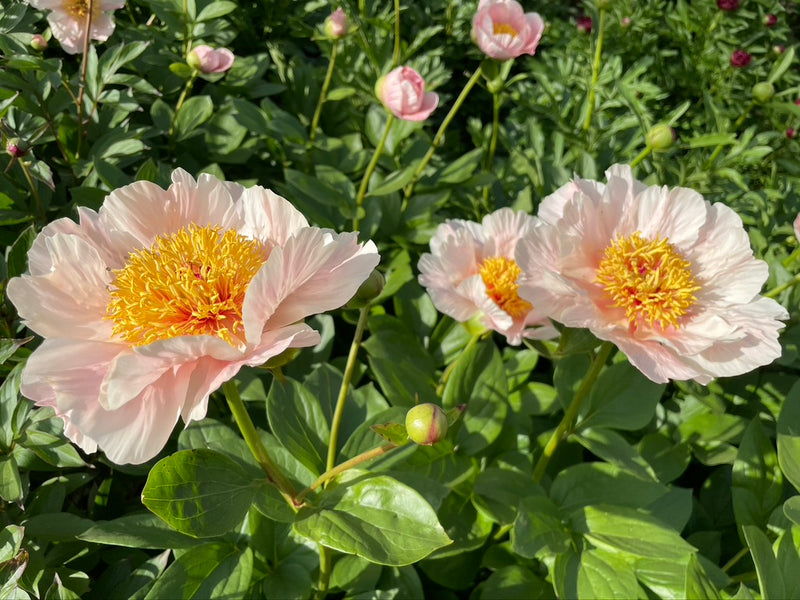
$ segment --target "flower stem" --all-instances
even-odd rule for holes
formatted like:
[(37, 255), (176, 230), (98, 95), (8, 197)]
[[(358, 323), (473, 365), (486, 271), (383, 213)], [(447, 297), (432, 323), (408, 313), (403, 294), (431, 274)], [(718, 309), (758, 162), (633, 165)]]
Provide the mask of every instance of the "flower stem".
[(330, 549), (320, 544), (318, 545), (320, 558), (320, 569), (317, 592), (315, 596), (316, 600), (323, 600), (327, 594), (331, 574), (332, 560), (332, 554)]
[(317, 105), (312, 119), (309, 137), (309, 145), (313, 144), (316, 134), (317, 128), (321, 114), (322, 107), (326, 100), (327, 92), (331, 81), (338, 49), (339, 40), (338, 38), (333, 41), (331, 56), (326, 74), (321, 90)]
[(750, 549), (746, 546), (738, 552), (722, 567), (722, 571), (726, 573), (740, 560), (749, 553)]
[(787, 267), (799, 257), (800, 257), (800, 248), (798, 248), (790, 255), (785, 259), (781, 262), (783, 267)]
[(394, 46), (392, 60), (392, 70), (399, 65), (400, 57), (400, 0), (394, 0), (395, 24), (395, 33)]
[(763, 296), (769, 298), (776, 298), (779, 294), (788, 289), (800, 283), (800, 274), (797, 274), (790, 280), (764, 293)]
[(310, 486), (299, 493), (296, 498), (298, 502), (302, 501), (306, 496), (338, 475), (367, 461), (378, 457), (400, 446), (388, 442), (387, 444), (371, 449), (328, 470), (315, 480)]
[(604, 30), (605, 17), (606, 9), (601, 7), (599, 15), (598, 35), (593, 64), (592, 69), (592, 77), (589, 90), (588, 107), (586, 117), (583, 126), (584, 132), (590, 128), (593, 114), (596, 95), (596, 88), (599, 77)]
[(86, 82), (86, 77), (88, 66), (88, 53), (90, 44), (92, 19), (93, 15), (93, 7), (95, 0), (88, 0), (88, 8), (85, 25), (85, 37), (83, 47), (83, 52), (78, 96), (76, 102), (77, 106), (78, 136), (76, 158), (80, 156), (84, 134), (83, 127), (83, 97), (85, 92)]
[(172, 137), (173, 136), (178, 114), (193, 87), (193, 85), (200, 71), (195, 70), (194, 69), (191, 76), (187, 81), (177, 102), (176, 106), (170, 126), (168, 136), (171, 146), (173, 143)]
[(369, 304), (361, 309), (354, 336), (349, 352), (337, 401), (332, 419), (326, 466), (326, 471), (332, 470), (335, 464), (339, 430), (341, 425), (345, 403), (355, 367), (357, 355), (361, 342), (369, 313)]
[(648, 145), (641, 153), (634, 158), (630, 165), (631, 169), (635, 168), (640, 163), (652, 152), (652, 147)]
[(356, 198), (356, 205), (355, 214), (353, 220), (353, 229), (358, 230), (360, 219), (358, 214), (365, 197), (369, 180), (376, 166), (388, 138), (389, 131), (394, 120), (394, 115), (390, 114), (387, 120), (383, 134), (362, 179)]
[[(494, 156), (496, 151), (499, 129), (499, 120), (500, 98), (499, 93), (493, 93), (493, 116), (492, 131), (488, 150), (485, 162), (484, 169), (486, 172), (490, 172), (492, 168)], [(483, 194), (484, 206), (488, 203), (490, 188), (488, 185), (483, 188)]]
[(464, 87), (440, 126), (427, 152), (418, 166), (405, 190), (403, 204), (401, 210), (405, 210), (409, 199), (418, 180), (422, 172), (428, 164), (440, 142), (448, 126), (461, 106), (464, 102), (468, 94), (480, 78), (482, 71), (481, 65), (479, 65)]
[(41, 201), (41, 197), (38, 190), (38, 186), (31, 176), (29, 168), (23, 159), (19, 159), (18, 162), (24, 174), (26, 180), (30, 188), (32, 197), (33, 197), (37, 213), (42, 223), (47, 219)]
[(549, 462), (562, 440), (566, 438), (573, 430), (574, 424), (583, 401), (589, 393), (605, 363), (614, 347), (611, 343), (605, 342), (600, 348), (580, 386), (563, 416), (561, 421), (551, 436), (545, 448), (534, 469), (533, 478), (537, 483), (541, 481)]
[(248, 447), (269, 479), (278, 489), (281, 494), (294, 509), (302, 504), (297, 500), (297, 492), (291, 482), (269, 456), (240, 396), (237, 385), (230, 379), (222, 387), (231, 411)]

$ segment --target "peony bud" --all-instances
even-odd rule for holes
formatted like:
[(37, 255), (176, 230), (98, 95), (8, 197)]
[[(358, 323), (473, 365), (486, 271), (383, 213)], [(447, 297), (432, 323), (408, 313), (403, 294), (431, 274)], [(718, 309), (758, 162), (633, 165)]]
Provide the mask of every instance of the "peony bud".
[(786, 46), (777, 44), (772, 46), (772, 50), (774, 54), (779, 55), (784, 54), (786, 50)]
[(430, 403), (425, 403), (414, 407), (409, 410), (406, 416), (405, 423), (407, 432), (410, 440), (420, 445), (432, 445), (442, 440), (446, 436), (448, 429), (448, 422), (446, 414), (438, 405)]
[(773, 14), (769, 14), (764, 17), (764, 18), (763, 22), (765, 26), (770, 28), (775, 26), (777, 24), (778, 20), (777, 16)]
[(193, 70), (205, 73), (221, 73), (230, 69), (235, 59), (234, 54), (229, 50), (224, 48), (214, 49), (206, 45), (200, 45), (192, 49), (187, 55), (186, 62)]
[(794, 139), (795, 138), (797, 134), (795, 129), (790, 127), (786, 129), (785, 134), (786, 138), (790, 139)]
[(11, 157), (16, 159), (24, 156), (29, 152), (22, 147), (18, 138), (12, 138), (7, 141), (6, 150)]
[(774, 86), (768, 82), (760, 82), (753, 85), (752, 92), (753, 98), (760, 103), (764, 103), (770, 100), (773, 96), (775, 92)]
[(735, 11), (739, 8), (739, 0), (717, 0), (717, 6), (722, 10), (728, 12)]
[(629, 28), (631, 26), (632, 22), (631, 18), (627, 16), (621, 20), (621, 27), (625, 29)]
[(593, 22), (590, 16), (581, 16), (576, 19), (576, 27), (579, 32), (585, 34), (590, 34), (592, 30), (593, 26)]
[(347, 17), (342, 8), (340, 7), (325, 19), (324, 29), (327, 36), (331, 38), (340, 38), (346, 36), (349, 30), (349, 22)]
[(742, 68), (747, 66), (751, 63), (752, 59), (752, 55), (747, 52), (740, 49), (733, 52), (730, 58), (731, 65), (735, 68)]
[(410, 121), (423, 121), (431, 114), (438, 104), (439, 98), (435, 92), (425, 92), (425, 82), (419, 73), (411, 67), (402, 66), (395, 69), (377, 81), (375, 87), (375, 93), (384, 106), (398, 118)]
[(650, 129), (646, 134), (645, 138), (647, 145), (655, 151), (664, 151), (672, 147), (677, 137), (673, 128), (665, 124), (658, 124)]
[(30, 45), (34, 50), (41, 51), (45, 50), (47, 48), (48, 44), (47, 40), (40, 34), (34, 34), (30, 42)]
[(369, 277), (361, 285), (354, 296), (347, 304), (347, 308), (362, 308), (366, 306), (380, 295), (385, 285), (385, 279), (382, 273), (374, 269)]

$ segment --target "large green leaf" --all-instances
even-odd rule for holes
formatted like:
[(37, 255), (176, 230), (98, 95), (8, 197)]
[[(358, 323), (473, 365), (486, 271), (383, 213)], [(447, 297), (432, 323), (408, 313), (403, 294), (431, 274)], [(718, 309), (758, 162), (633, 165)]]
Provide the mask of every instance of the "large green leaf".
[(301, 509), (294, 527), (298, 533), (318, 543), (349, 554), (355, 554), (375, 563), (398, 566), (414, 563), (451, 542), (440, 524), (432, 507), (416, 491), (388, 476), (363, 476), (340, 483), (323, 494), (317, 506)]
[(550, 499), (543, 495), (526, 497), (521, 500), (518, 512), (511, 531), (511, 541), (514, 552), (526, 558), (534, 558), (541, 552), (551, 556), (557, 556), (570, 548), (572, 541), (563, 513)]
[(518, 504), (521, 498), (525, 499), (536, 496), (544, 496), (545, 492), (540, 485), (534, 482), (530, 474), (514, 470), (495, 467), (490, 467), (481, 472), (474, 484), (473, 493), (473, 502), (479, 510), (501, 525), (506, 525), (513, 522), (516, 516)]
[(174, 600), (198, 600), (211, 598), (222, 600), (232, 600), (243, 597), (250, 584), (253, 567), (253, 553), (248, 547), (240, 547), (233, 544), (220, 542), (206, 544), (192, 548), (177, 558), (157, 580), (146, 596), (146, 600), (159, 600), (167, 598)]
[(777, 427), (777, 453), (779, 464), (785, 476), (796, 489), (800, 492), (800, 382), (798, 382), (790, 390), (786, 396), (778, 418)]
[(752, 420), (743, 437), (733, 466), (732, 485), (733, 508), (737, 523), (741, 526), (750, 525), (764, 528), (772, 511), (781, 500), (783, 491), (783, 479), (775, 449), (771, 441), (766, 435), (757, 417)]
[(582, 553), (580, 559), (580, 567), (577, 578), (578, 599), (588, 599), (629, 600), (648, 597), (639, 585), (633, 568), (620, 557), (614, 553), (600, 549), (589, 549)]
[(212, 117), (214, 110), (213, 100), (208, 96), (195, 96), (188, 99), (179, 110), (175, 118), (174, 125), (174, 134), (178, 140), (183, 140), (191, 136), (199, 126)]
[(748, 546), (755, 565), (761, 594), (764, 600), (776, 600), (786, 598), (786, 592), (782, 573), (769, 541), (765, 534), (757, 527), (750, 525), (745, 525), (742, 529)]
[(510, 565), (494, 572), (485, 583), (480, 593), (480, 598), (486, 600), (500, 599), (505, 600), (543, 600), (556, 599), (552, 586), (528, 569), (519, 565)]
[(502, 429), (508, 410), (507, 398), (508, 394), (508, 385), (501, 355), (492, 341), (489, 340), (475, 345), (461, 355), (451, 373), (444, 390), (441, 403), (448, 409), (467, 402), (467, 408), (462, 417), (463, 425), (459, 431), (458, 440), (459, 449), (467, 454), (474, 455), (489, 446), (497, 437)]
[(256, 495), (266, 487), (266, 479), (253, 479), (252, 474), (249, 470), (225, 455), (209, 450), (199, 449), (180, 451), (160, 461), (152, 468), (142, 493), (142, 502), (145, 506), (177, 531), (196, 537), (215, 537), (233, 530), (241, 523)]
[(720, 596), (719, 592), (706, 573), (696, 555), (692, 554), (689, 560), (686, 573), (686, 588), (685, 597), (689, 600), (719, 600)]

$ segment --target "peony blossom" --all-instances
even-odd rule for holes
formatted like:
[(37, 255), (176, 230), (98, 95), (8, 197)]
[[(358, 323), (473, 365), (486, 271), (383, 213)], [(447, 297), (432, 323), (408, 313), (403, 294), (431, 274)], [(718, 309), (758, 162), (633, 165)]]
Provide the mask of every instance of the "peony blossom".
[(735, 68), (742, 68), (747, 66), (751, 63), (752, 59), (752, 55), (744, 50), (739, 49), (735, 51), (731, 54), (730, 60), (730, 64)]
[(510, 344), (519, 345), (523, 338), (549, 339), (556, 336), (556, 330), (537, 308), (519, 297), (517, 281), (521, 272), (513, 254), (518, 241), (531, 233), (536, 225), (536, 219), (524, 213), (502, 208), (484, 217), (481, 223), (462, 220), (449, 220), (439, 226), (430, 243), (431, 253), (422, 254), (418, 266), (420, 272), (419, 281), (427, 290), (434, 304), (439, 311), (462, 323), (476, 318), (485, 327), (505, 335)]
[(517, 245), (516, 258), (522, 272), (519, 287), (520, 297), (536, 306), (541, 313), (570, 327), (590, 329), (598, 338), (615, 343), (628, 357), (630, 362), (655, 382), (693, 379), (705, 385), (716, 377), (738, 375), (774, 361), (782, 353), (777, 334), (788, 314), (776, 301), (758, 295), (768, 275), (767, 263), (754, 258), (743, 224), (736, 213), (720, 202), (712, 205), (692, 189), (648, 186), (634, 179), (629, 166), (617, 165), (607, 170), (607, 185), (577, 178), (543, 200), (538, 213), (543, 226), (529, 231)]
[(233, 53), (229, 50), (224, 48), (216, 49), (206, 45), (198, 45), (191, 50), (187, 57), (187, 64), (194, 69), (207, 74), (212, 73), (220, 73), (228, 71), (234, 63), (235, 57)]
[[(33, 8), (50, 10), (47, 19), (53, 35), (60, 43), (65, 52), (72, 54), (82, 53), (86, 39), (86, 25), (89, 8), (89, 0), (26, 0)], [(90, 39), (100, 41), (106, 41), (115, 29), (115, 24), (110, 12), (125, 7), (125, 0), (93, 0), (92, 9)]]
[(473, 21), (472, 36), (479, 47), (486, 55), (497, 60), (503, 61), (515, 58), (523, 54), (534, 55), (544, 28), (544, 22), (538, 13), (524, 13), (523, 8), (516, 0), (481, 0)]
[(64, 217), (44, 227), (28, 254), (30, 273), (10, 280), (7, 293), (26, 325), (45, 339), (28, 360), (22, 376), (22, 393), (41, 406), (51, 406), (64, 421), (66, 435), (88, 453), (101, 448), (113, 463), (141, 463), (155, 457), (164, 446), (179, 417), (186, 423), (205, 417), (209, 395), (246, 365), (259, 365), (289, 349), (318, 344), (319, 334), (302, 321), (308, 316), (336, 308), (348, 301), (379, 261), (374, 243), (358, 244), (356, 233), (338, 234), (311, 226), (289, 202), (263, 187), (247, 188), (203, 174), (197, 181), (178, 168), (168, 191), (142, 180), (109, 193), (98, 213), (79, 207), (80, 224)]
[(349, 28), (349, 22), (347, 17), (342, 8), (340, 7), (325, 19), (324, 28), (327, 35), (332, 38), (339, 38), (347, 35)]
[(379, 79), (375, 86), (376, 95), (385, 107), (397, 117), (404, 120), (413, 121), (423, 121), (431, 114), (438, 104), (439, 98), (435, 92), (425, 92), (425, 82), (419, 73), (411, 67), (402, 66), (395, 69)]

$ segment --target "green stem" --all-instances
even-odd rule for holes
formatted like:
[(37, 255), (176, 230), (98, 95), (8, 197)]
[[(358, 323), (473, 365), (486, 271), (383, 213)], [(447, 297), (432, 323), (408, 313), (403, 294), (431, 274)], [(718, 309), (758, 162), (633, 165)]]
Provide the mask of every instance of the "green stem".
[(317, 128), (321, 114), (322, 107), (326, 100), (327, 92), (331, 81), (338, 49), (339, 38), (333, 40), (331, 56), (326, 74), (322, 87), (317, 105), (312, 119), (309, 137), (309, 144), (313, 144), (316, 134)]
[(779, 294), (788, 289), (800, 283), (800, 274), (797, 274), (790, 280), (783, 284), (779, 285), (772, 289), (764, 293), (763, 296), (769, 298), (776, 298)]
[(735, 565), (738, 561), (749, 553), (749, 547), (745, 546), (738, 552), (722, 567), (722, 571), (726, 573)]
[(633, 169), (649, 155), (652, 151), (652, 147), (648, 145), (645, 148), (630, 164), (631, 169)]
[[(494, 156), (496, 151), (499, 129), (499, 120), (500, 98), (499, 93), (493, 93), (493, 116), (492, 131), (488, 151), (485, 162), (484, 169), (486, 172), (490, 172), (492, 168)], [(483, 196), (484, 204), (487, 204), (490, 190), (490, 186), (486, 185), (483, 190)]]
[(393, 114), (389, 114), (383, 134), (362, 179), (356, 198), (356, 204), (355, 215), (353, 221), (353, 230), (357, 230), (360, 221), (359, 212), (365, 197), (369, 180), (376, 166), (388, 138), (388, 135), (395, 118)]
[(599, 77), (601, 59), (602, 47), (604, 35), (604, 26), (606, 9), (601, 7), (599, 16), (598, 37), (592, 69), (592, 77), (589, 92), (588, 106), (587, 113), (583, 126), (584, 132), (590, 128), (593, 114), (596, 94), (596, 88)]
[(302, 504), (297, 500), (297, 493), (292, 483), (272, 460), (269, 456), (240, 396), (237, 386), (233, 380), (228, 380), (222, 387), (232, 414), (240, 430), (249, 449), (269, 479), (278, 489), (281, 494), (294, 509)]
[(316, 600), (323, 600), (327, 594), (332, 568), (332, 553), (330, 549), (319, 543), (320, 565), (320, 569), (318, 585), (318, 589), (315, 596)]
[(194, 69), (191, 76), (187, 81), (177, 102), (176, 106), (170, 126), (168, 137), (170, 141), (171, 146), (173, 142), (172, 138), (178, 114), (191, 90), (196, 79), (199, 73), (200, 72)]
[(76, 101), (77, 105), (78, 137), (76, 155), (76, 160), (80, 155), (84, 135), (83, 124), (83, 97), (85, 92), (86, 82), (86, 77), (88, 66), (88, 53), (90, 42), (94, 0), (88, 0), (88, 7), (85, 25), (85, 37), (83, 47), (83, 52), (78, 96)]
[(34, 200), (37, 214), (42, 222), (46, 221), (46, 216), (41, 202), (41, 198), (39, 193), (37, 184), (32, 177), (26, 163), (22, 159), (18, 159), (18, 163), (22, 169), (26, 180), (30, 188), (32, 196)]
[(478, 81), (482, 73), (481, 65), (479, 65), (464, 87), (436, 133), (430, 147), (420, 163), (417, 167), (411, 180), (405, 190), (402, 210), (405, 210), (407, 203), (420, 176), (432, 157), (442, 138), (448, 126), (463, 103), (470, 91)]
[(338, 442), (338, 437), (349, 387), (351, 382), (356, 363), (357, 356), (360, 346), (369, 313), (369, 304), (361, 309), (345, 367), (337, 401), (332, 419), (326, 466), (326, 471), (333, 469), (336, 461), (336, 454)]
[(611, 353), (614, 347), (611, 343), (605, 342), (601, 346), (579, 388), (575, 394), (561, 421), (551, 436), (543, 452), (534, 469), (533, 478), (537, 483), (541, 481), (549, 462), (561, 442), (571, 433), (582, 403), (591, 390), (593, 385)]
[(328, 470), (315, 480), (311, 485), (300, 492), (296, 498), (298, 502), (303, 501), (306, 496), (338, 475), (367, 461), (378, 457), (398, 447), (392, 443), (387, 443), (385, 445), (371, 449)]
[(399, 65), (400, 57), (400, 0), (394, 0), (395, 22), (395, 34), (394, 47), (392, 59), (392, 70)]
[(798, 248), (790, 255), (785, 259), (781, 262), (783, 267), (787, 267), (797, 259), (800, 255), (800, 248)]
[(442, 395), (446, 384), (454, 369), (460, 360), (477, 342), (484, 334), (484, 332), (473, 335), (461, 351), (456, 359), (447, 366), (436, 389), (438, 397)]

